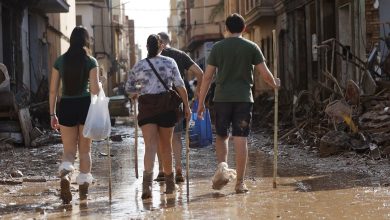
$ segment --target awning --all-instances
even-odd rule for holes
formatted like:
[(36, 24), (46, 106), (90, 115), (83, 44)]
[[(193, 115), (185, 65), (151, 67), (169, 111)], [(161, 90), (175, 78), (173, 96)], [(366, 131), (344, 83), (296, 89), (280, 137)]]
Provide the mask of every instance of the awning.
[(41, 10), (46, 13), (58, 13), (69, 12), (69, 9), (70, 5), (64, 0), (40, 0), (36, 6), (34, 7)]

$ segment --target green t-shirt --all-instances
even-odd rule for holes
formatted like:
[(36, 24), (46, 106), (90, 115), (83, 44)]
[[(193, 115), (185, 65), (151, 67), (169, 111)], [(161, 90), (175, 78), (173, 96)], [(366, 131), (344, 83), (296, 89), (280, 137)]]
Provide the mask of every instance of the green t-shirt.
[[(83, 84), (82, 89), (82, 94), (78, 96), (68, 96), (64, 95), (64, 86), (63, 81), (62, 83), (63, 87), (62, 92), (63, 95), (62, 98), (75, 98), (88, 96), (90, 95), (89, 90), (89, 82), (88, 80)], [(97, 67), (98, 67), (98, 63), (96, 59), (94, 57), (90, 56), (89, 55), (86, 59), (85, 74), (89, 74), (89, 71), (94, 68)], [(64, 63), (64, 55), (60, 55), (62, 56), (58, 57), (54, 64), (54, 68), (59, 71), (59, 73), (62, 81), (62, 79), (63, 79), (64, 69), (63, 65)]]
[(253, 66), (265, 61), (264, 57), (259, 47), (253, 42), (240, 37), (232, 37), (221, 40), (214, 45), (210, 53), (208, 60), (208, 64), (217, 67), (216, 80), (216, 86), (214, 96), (214, 102), (254, 102), (252, 93), (253, 79)]

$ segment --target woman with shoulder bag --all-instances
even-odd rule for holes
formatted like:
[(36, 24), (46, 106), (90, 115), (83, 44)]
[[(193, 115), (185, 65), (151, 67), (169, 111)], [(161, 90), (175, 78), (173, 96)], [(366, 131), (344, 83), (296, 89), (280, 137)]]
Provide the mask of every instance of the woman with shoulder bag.
[(152, 185), (154, 164), (158, 145), (162, 146), (163, 165), (165, 173), (166, 189), (165, 193), (170, 194), (175, 191), (174, 175), (172, 171), (172, 139), (174, 126), (177, 121), (176, 111), (173, 109), (167, 109), (165, 103), (168, 93), (172, 94), (173, 85), (184, 103), (185, 118), (189, 119), (191, 112), (188, 102), (187, 92), (183, 81), (180, 75), (176, 62), (171, 58), (159, 55), (164, 47), (158, 35), (153, 34), (148, 37), (147, 42), (147, 46), (148, 54), (147, 58), (137, 62), (129, 74), (126, 86), (126, 90), (134, 100), (137, 96), (139, 100), (139, 105), (138, 124), (141, 128), (145, 144), (144, 166), (142, 192), (142, 199), (147, 199), (152, 197)]
[[(63, 151), (62, 162), (59, 168), (60, 183), (61, 189), (60, 196), (64, 204), (69, 204), (72, 199), (72, 195), (70, 189), (70, 183), (71, 173), (75, 170), (73, 166), (77, 151), (79, 152), (80, 165), (79, 170), (80, 172), (76, 179), (79, 186), (79, 190), (80, 200), (87, 200), (88, 188), (92, 182), (93, 178), (91, 174), (91, 139), (83, 137), (83, 128), (91, 101), (90, 94), (99, 94), (98, 77), (98, 65), (97, 60), (88, 54), (90, 38), (87, 31), (84, 27), (78, 26), (72, 31), (70, 39), (70, 46), (68, 50), (55, 61), (51, 74), (49, 102), (50, 107), (51, 127), (56, 130), (60, 129), (63, 146)], [(57, 109), (56, 107), (57, 99), (60, 82), (62, 82), (62, 95)]]

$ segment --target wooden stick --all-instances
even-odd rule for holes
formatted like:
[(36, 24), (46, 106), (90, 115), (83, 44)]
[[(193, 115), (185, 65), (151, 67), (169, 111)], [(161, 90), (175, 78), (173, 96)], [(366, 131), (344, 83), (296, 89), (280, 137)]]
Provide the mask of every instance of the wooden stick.
[(110, 144), (110, 138), (108, 135), (107, 140), (107, 151), (109, 163), (109, 202), (111, 205), (112, 197), (112, 174), (111, 163), (112, 165), (111, 161)]
[(135, 165), (135, 175), (138, 180), (139, 175), (138, 174), (138, 122), (137, 115), (138, 117), (137, 108), (137, 99), (134, 99), (134, 117), (135, 135), (134, 153)]
[(189, 202), (189, 148), (190, 144), (189, 133), (189, 120), (186, 120), (186, 134), (185, 139), (186, 137), (186, 179), (187, 195), (187, 199)]
[[(273, 188), (276, 188), (277, 165), (278, 149), (278, 101), (278, 88), (274, 89), (275, 97), (274, 116), (274, 154), (273, 173)], [(277, 51), (276, 42), (277, 40), (276, 35), (276, 31), (272, 29), (273, 39), (273, 53), (274, 57), (273, 61), (273, 69), (274, 77), (277, 78)]]

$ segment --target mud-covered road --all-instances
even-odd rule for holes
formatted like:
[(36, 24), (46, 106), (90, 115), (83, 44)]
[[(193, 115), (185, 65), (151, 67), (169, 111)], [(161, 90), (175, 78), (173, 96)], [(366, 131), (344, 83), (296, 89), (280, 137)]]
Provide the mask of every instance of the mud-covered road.
[[(138, 159), (140, 178), (136, 180), (134, 169), (134, 130), (130, 122), (113, 128), (113, 135), (117, 135), (115, 141), (110, 141), (112, 172), (112, 200), (110, 204), (108, 192), (109, 172), (109, 159), (107, 155), (107, 142), (93, 142), (93, 174), (96, 180), (90, 190), (89, 200), (85, 203), (79, 203), (76, 183), (72, 183), (73, 200), (71, 205), (63, 206), (59, 198), (59, 181), (56, 175), (62, 149), (61, 145), (45, 146), (31, 149), (17, 148), (11, 151), (1, 152), (0, 161), (0, 219), (25, 219), (29, 218), (42, 219), (138, 219), (143, 218), (162, 219), (390, 219), (390, 173), (387, 159), (375, 161), (352, 152), (325, 158), (318, 158), (316, 149), (311, 147), (300, 147), (281, 145), (279, 149), (279, 159), (277, 189), (272, 189), (272, 135), (268, 138), (265, 132), (254, 132), (250, 139), (249, 159), (246, 180), (250, 192), (246, 194), (235, 194), (233, 182), (220, 191), (211, 190), (211, 179), (216, 166), (215, 151), (213, 147), (190, 149), (190, 191), (187, 195), (186, 183), (179, 185), (176, 193), (168, 196), (164, 194), (164, 186), (154, 181), (153, 188), (153, 199), (142, 201), (140, 197), (142, 192), (143, 148), (143, 139), (139, 138)], [(18, 169), (24, 177), (10, 178), (10, 174)], [(233, 152), (229, 156), (229, 167), (235, 167)], [(185, 165), (185, 150), (183, 150), (183, 165)]]

